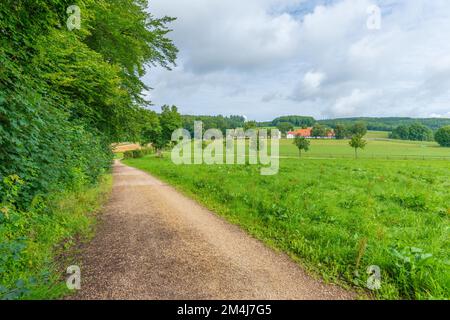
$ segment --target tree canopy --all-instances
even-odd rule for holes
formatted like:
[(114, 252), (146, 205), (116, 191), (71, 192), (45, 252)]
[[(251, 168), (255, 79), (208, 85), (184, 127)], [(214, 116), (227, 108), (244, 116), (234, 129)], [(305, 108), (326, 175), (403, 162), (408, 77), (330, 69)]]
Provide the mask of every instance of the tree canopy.
[(393, 139), (409, 140), (416, 141), (433, 141), (433, 134), (432, 130), (425, 126), (419, 123), (414, 123), (409, 125), (401, 125), (393, 130), (389, 137)]
[(313, 126), (316, 122), (314, 118), (313, 117), (303, 116), (283, 116), (277, 118), (272, 121), (272, 126), (277, 126), (281, 122), (287, 122), (299, 127), (309, 127)]
[(302, 150), (306, 152), (309, 151), (310, 145), (310, 141), (304, 137), (297, 135), (294, 140), (294, 143), (297, 148), (298, 148), (299, 152), (299, 157), (301, 157)]
[(363, 139), (363, 136), (358, 134), (354, 135), (353, 135), (349, 143), (349, 144), (355, 151), (355, 158), (358, 158), (358, 149), (363, 149), (366, 147), (367, 143), (367, 141)]
[[(13, 174), (18, 176), (25, 182), (20, 192), (20, 205), (26, 206), (35, 196), (48, 194), (52, 190), (63, 190), (72, 186), (78, 180), (95, 181), (99, 174), (109, 168), (112, 158), (110, 143), (118, 141), (139, 141), (145, 132), (144, 127), (156, 123), (156, 114), (143, 108), (150, 102), (145, 101), (142, 95), (146, 87), (140, 79), (151, 66), (158, 65), (168, 68), (174, 63), (178, 51), (166, 34), (170, 31), (166, 25), (174, 19), (166, 17), (155, 18), (148, 11), (146, 0), (80, 0), (75, 3), (80, 7), (81, 29), (67, 29), (68, 9), (74, 2), (66, 0), (54, 1), (30, 0), (3, 0), (0, 5), (0, 162), (0, 181)], [(6, 193), (6, 187), (0, 183), (0, 203)]]
[(290, 131), (294, 130), (294, 125), (292, 123), (288, 122), (279, 122), (276, 127), (281, 133), (285, 134)]
[(435, 139), (441, 146), (446, 147), (450, 147), (450, 126), (446, 126), (441, 128), (436, 132), (435, 137)]

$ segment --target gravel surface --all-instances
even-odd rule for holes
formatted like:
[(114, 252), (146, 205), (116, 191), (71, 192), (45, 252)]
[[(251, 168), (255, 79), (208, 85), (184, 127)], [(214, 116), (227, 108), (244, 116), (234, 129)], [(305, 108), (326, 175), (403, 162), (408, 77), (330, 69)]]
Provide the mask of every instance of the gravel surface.
[(231, 224), (147, 173), (125, 166), (117, 161), (114, 167), (114, 185), (111, 200), (105, 208), (94, 240), (85, 248), (82, 259), (82, 290), (68, 299), (187, 299), (353, 299), (355, 295), (333, 285), (327, 285), (309, 276), (285, 254), (277, 253), (248, 235), (238, 227)]

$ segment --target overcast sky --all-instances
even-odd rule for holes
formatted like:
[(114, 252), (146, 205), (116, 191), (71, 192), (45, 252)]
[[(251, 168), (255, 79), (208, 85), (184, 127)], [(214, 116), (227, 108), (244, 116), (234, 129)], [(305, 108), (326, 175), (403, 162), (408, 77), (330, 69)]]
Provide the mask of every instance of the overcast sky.
[[(170, 15), (178, 19), (171, 26), (174, 30), (170, 36), (180, 50), (178, 66), (171, 71), (151, 69), (144, 81), (154, 89), (148, 94), (157, 111), (162, 104), (176, 104), (183, 114), (232, 114), (245, 115), (254, 120), (270, 120), (279, 115), (310, 115), (319, 119), (336, 117), (367, 116), (450, 117), (450, 0), (316, 0), (312, 1), (298, 0), (150, 0), (150, 10), (156, 16)], [(381, 29), (367, 28), (367, 22), (371, 16), (367, 11), (374, 3), (382, 10)]]

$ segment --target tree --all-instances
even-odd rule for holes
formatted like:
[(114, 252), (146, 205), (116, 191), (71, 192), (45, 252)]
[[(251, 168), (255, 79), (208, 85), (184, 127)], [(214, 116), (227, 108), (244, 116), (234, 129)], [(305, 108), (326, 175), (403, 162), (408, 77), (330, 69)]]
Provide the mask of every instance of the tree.
[(286, 134), (290, 131), (294, 130), (294, 125), (292, 123), (288, 122), (280, 122), (277, 124), (277, 128), (281, 133)]
[(306, 138), (299, 135), (297, 135), (294, 140), (294, 143), (297, 147), (299, 151), (299, 157), (301, 157), (302, 150), (304, 150), (306, 152), (308, 152), (310, 147), (310, 141), (306, 139)]
[(310, 117), (302, 116), (283, 116), (275, 119), (271, 122), (272, 127), (273, 126), (277, 126), (280, 122), (288, 122), (294, 125), (294, 126), (305, 127), (309, 127), (313, 126), (315, 122), (316, 122), (314, 118)]
[(327, 136), (328, 131), (329, 129), (325, 126), (318, 123), (316, 123), (313, 127), (311, 133), (312, 136), (317, 138), (318, 137), (323, 137)]
[(415, 141), (433, 141), (433, 134), (432, 130), (425, 126), (419, 123), (414, 123), (407, 125), (401, 125), (394, 129), (389, 136), (392, 139), (410, 140)]
[(423, 125), (419, 123), (415, 123), (409, 126), (409, 140), (418, 141), (432, 141), (433, 139), (433, 134), (432, 130)]
[(390, 139), (395, 139), (408, 140), (409, 138), (409, 126), (407, 125), (401, 125), (399, 126), (393, 130), (389, 136)]
[(446, 147), (450, 147), (450, 126), (446, 126), (441, 128), (435, 133), (435, 139), (441, 146)]
[(336, 139), (340, 140), (345, 139), (348, 135), (348, 130), (346, 126), (342, 124), (337, 124), (334, 130)]
[(256, 129), (257, 127), (257, 122), (255, 121), (249, 121), (244, 124), (244, 130), (246, 131), (252, 129)]
[[(177, 51), (167, 34), (170, 18), (155, 19), (149, 12), (146, 0), (75, 0), (82, 13), (81, 29), (69, 30), (66, 26), (68, 17), (67, 8), (75, 3), (68, 0), (49, 1), (33, 0), (2, 0), (0, 7), (0, 98), (0, 177), (18, 175), (24, 182), (18, 205), (25, 210), (36, 195), (51, 195), (53, 191), (62, 192), (83, 181), (94, 183), (100, 174), (108, 169), (112, 162), (111, 142), (139, 141), (143, 130), (140, 111), (145, 104), (140, 97), (145, 87), (140, 79), (146, 69), (152, 65), (170, 66), (174, 64)], [(5, 189), (0, 186), (0, 199), (4, 197)]]
[(364, 149), (367, 144), (367, 141), (363, 139), (363, 136), (361, 135), (354, 135), (349, 143), (350, 146), (355, 149), (355, 157), (357, 160), (358, 156), (358, 149)]
[(182, 128), (182, 120), (180, 115), (176, 106), (170, 107), (166, 105), (162, 107), (162, 112), (159, 117), (160, 129), (156, 128), (151, 132), (150, 137), (150, 141), (153, 145), (157, 152), (157, 156), (162, 156), (162, 149), (168, 145), (172, 138), (172, 133), (176, 130)]
[(137, 130), (140, 130), (140, 136), (138, 140), (141, 145), (146, 145), (152, 143), (154, 147), (160, 144), (156, 140), (160, 137), (162, 132), (159, 118), (156, 112), (144, 109), (141, 109), (141, 115), (140, 120), (136, 121), (136, 125), (138, 126)]
[(351, 136), (358, 135), (362, 137), (364, 137), (367, 133), (367, 125), (363, 122), (357, 122), (351, 126), (350, 127), (348, 130)]
[(97, 1), (92, 22), (90, 24), (90, 32), (84, 42), (95, 51), (101, 53), (108, 62), (121, 66), (121, 75), (129, 93), (136, 102), (141, 105), (147, 103), (141, 96), (142, 91), (149, 89), (141, 80), (145, 73), (147, 65), (159, 65), (168, 69), (174, 65), (178, 50), (173, 43), (167, 36), (170, 31), (167, 25), (176, 19), (169, 17), (155, 18), (149, 13), (147, 0), (123, 0), (105, 1)]

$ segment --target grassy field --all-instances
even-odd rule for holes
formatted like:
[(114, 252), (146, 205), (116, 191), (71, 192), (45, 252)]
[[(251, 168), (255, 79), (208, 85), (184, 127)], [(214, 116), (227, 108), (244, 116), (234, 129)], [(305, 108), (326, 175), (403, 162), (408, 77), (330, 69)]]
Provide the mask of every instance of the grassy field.
[(365, 137), (367, 139), (388, 139), (389, 135), (390, 132), (384, 131), (368, 131)]
[[(367, 138), (368, 144), (365, 149), (359, 151), (360, 158), (392, 159), (432, 159), (450, 160), (450, 148), (443, 148), (434, 142), (418, 142), (395, 140), (382, 140)], [(306, 157), (313, 158), (354, 158), (354, 150), (348, 146), (348, 140), (311, 140), (311, 147), (309, 152), (302, 154)], [(293, 144), (293, 140), (282, 139), (280, 142), (280, 156), (291, 157), (298, 157), (298, 150)]]
[[(360, 158), (375, 159), (384, 159), (389, 160), (393, 159), (406, 160), (410, 159), (423, 160), (450, 160), (450, 148), (442, 148), (435, 142), (423, 142), (399, 140), (393, 140), (388, 138), (390, 132), (382, 131), (369, 131), (365, 137), (369, 143), (365, 149), (359, 151)], [(303, 153), (303, 156), (309, 158), (354, 158), (354, 150), (350, 148), (348, 144), (349, 140), (317, 140), (311, 139), (311, 150), (307, 153)], [(298, 157), (298, 151), (293, 144), (293, 140), (285, 139), (280, 140), (280, 157)]]
[[(197, 165), (177, 166), (172, 163), (169, 155), (162, 159), (151, 156), (139, 159), (129, 159), (126, 163), (152, 173), (178, 188), (270, 245), (286, 252), (314, 273), (319, 274), (325, 279), (366, 289), (367, 271), (368, 266), (375, 265), (381, 267), (382, 285), (381, 290), (374, 292), (379, 298), (398, 298), (417, 299), (450, 298), (450, 243), (449, 239), (450, 197), (450, 162), (441, 160), (383, 160), (381, 156), (390, 156), (394, 153), (424, 156), (450, 156), (450, 149), (439, 148), (429, 143), (413, 143), (394, 141), (370, 141), (367, 150), (381, 155), (375, 159), (313, 159), (311, 154), (324, 156), (330, 153), (353, 154), (345, 141), (313, 141), (312, 151), (309, 158), (281, 158), (280, 174), (269, 177), (260, 175), (258, 166)], [(281, 155), (297, 155), (296, 149), (283, 140)]]

